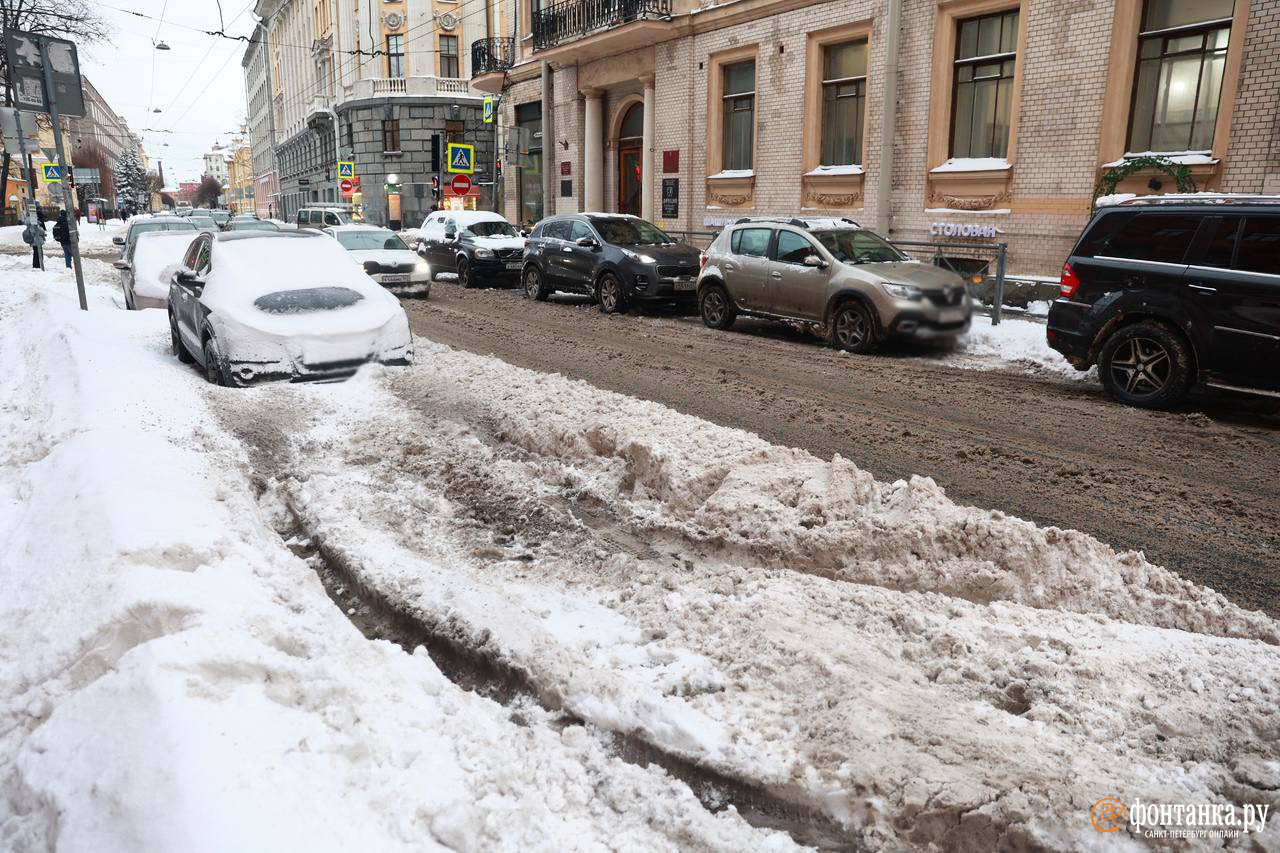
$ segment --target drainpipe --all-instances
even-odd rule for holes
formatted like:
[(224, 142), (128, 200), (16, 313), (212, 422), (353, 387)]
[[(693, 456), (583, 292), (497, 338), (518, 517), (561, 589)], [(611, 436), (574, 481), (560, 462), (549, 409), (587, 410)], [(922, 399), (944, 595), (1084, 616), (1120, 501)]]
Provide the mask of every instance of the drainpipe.
[(552, 69), (549, 62), (543, 61), (541, 65), (541, 85), (543, 172), (544, 216), (554, 215), (554, 183), (557, 170), (558, 155), (555, 149), (556, 142), (554, 130), (553, 91)]
[(337, 170), (337, 160), (341, 159), (341, 147), (340, 130), (338, 116), (335, 107), (331, 105), (324, 110), (330, 115), (333, 124), (335, 143), (335, 151), (334, 153), (335, 161), (332, 165), (334, 173), (335, 202), (341, 202), (341, 178), (338, 177)]
[(902, 0), (886, 0), (885, 66), (883, 76), (884, 81), (879, 159), (877, 181), (877, 232), (888, 238), (892, 221), (892, 180), (894, 164), (894, 146), (896, 131), (897, 96)]

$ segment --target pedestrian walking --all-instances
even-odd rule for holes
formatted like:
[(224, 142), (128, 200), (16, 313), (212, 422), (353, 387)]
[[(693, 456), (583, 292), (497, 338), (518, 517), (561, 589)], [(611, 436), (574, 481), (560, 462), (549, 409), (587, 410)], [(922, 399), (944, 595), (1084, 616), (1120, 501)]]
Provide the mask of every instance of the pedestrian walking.
[(67, 214), (66, 210), (61, 210), (53, 229), (53, 237), (62, 247), (67, 268), (72, 268), (72, 253), (71, 238)]

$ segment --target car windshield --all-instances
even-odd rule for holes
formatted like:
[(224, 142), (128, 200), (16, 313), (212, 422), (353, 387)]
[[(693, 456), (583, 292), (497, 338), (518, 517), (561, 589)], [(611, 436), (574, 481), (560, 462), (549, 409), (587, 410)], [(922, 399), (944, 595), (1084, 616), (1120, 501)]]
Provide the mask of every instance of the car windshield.
[(481, 237), (519, 237), (519, 231), (510, 223), (503, 221), (485, 221), (471, 224), (464, 230), (474, 236)]
[(233, 221), (230, 225), (231, 230), (250, 230), (273, 231), (278, 231), (279, 229), (275, 224), (268, 222), (256, 220), (243, 220), (241, 221)]
[(618, 245), (658, 245), (675, 243), (675, 240), (653, 225), (641, 219), (605, 218), (591, 219), (592, 225), (597, 229), (606, 243)]
[(363, 250), (400, 250), (411, 251), (399, 236), (388, 230), (340, 231), (336, 233), (338, 241), (344, 248), (354, 251)]
[(186, 230), (197, 230), (196, 225), (188, 220), (173, 219), (161, 221), (140, 222), (132, 226), (131, 235), (135, 241), (138, 234), (153, 231)]
[(206, 216), (193, 216), (188, 218), (192, 223), (198, 227), (216, 227), (216, 222), (212, 217)]
[(890, 244), (874, 233), (864, 230), (841, 229), (841, 230), (812, 232), (814, 237), (839, 261), (851, 264), (905, 261), (906, 257)]

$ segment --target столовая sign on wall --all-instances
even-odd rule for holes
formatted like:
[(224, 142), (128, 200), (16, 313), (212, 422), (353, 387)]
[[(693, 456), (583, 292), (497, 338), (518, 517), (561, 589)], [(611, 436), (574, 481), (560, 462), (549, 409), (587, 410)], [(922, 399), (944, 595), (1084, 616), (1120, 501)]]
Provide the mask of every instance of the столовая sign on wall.
[(959, 237), (993, 239), (997, 238), (1001, 232), (996, 226), (988, 224), (968, 223), (955, 223), (935, 222), (930, 225), (928, 234), (932, 237)]

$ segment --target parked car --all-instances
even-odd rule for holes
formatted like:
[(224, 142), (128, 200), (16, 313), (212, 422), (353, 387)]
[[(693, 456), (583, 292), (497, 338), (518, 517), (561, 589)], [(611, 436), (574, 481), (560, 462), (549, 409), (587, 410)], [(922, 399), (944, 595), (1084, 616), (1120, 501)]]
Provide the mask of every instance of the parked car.
[(1169, 196), (1140, 198), (1099, 210), (1089, 222), (1062, 270), (1059, 298), (1049, 308), (1047, 341), (1081, 371), (1096, 364), (1103, 387), (1113, 398), (1130, 405), (1153, 408), (1173, 406), (1191, 391), (1213, 389), (1280, 398), (1280, 197)]
[(121, 271), (121, 284), (124, 294), (126, 306), (130, 311), (151, 308), (166, 309), (169, 292), (169, 278), (182, 263), (187, 250), (193, 241), (195, 235), (189, 230), (172, 231), (152, 231), (139, 234), (130, 260), (121, 259), (114, 262), (114, 267)]
[(297, 213), (295, 221), (298, 228), (322, 229), (328, 227), (351, 224), (355, 221), (352, 216), (349, 206), (314, 206), (301, 208)]
[(424, 219), (417, 242), (417, 250), (427, 261), (434, 273), (456, 271), (460, 283), (469, 288), (482, 283), (513, 285), (519, 282), (526, 239), (520, 231), (499, 214), (485, 211), (434, 211)]
[(273, 379), (327, 380), (347, 377), (366, 362), (401, 365), (412, 363), (413, 347), (407, 318), (396, 297), (372, 281), (354, 259), (335, 241), (317, 233), (249, 231), (199, 235), (186, 252), (182, 266), (171, 278), (168, 310), (173, 350), (181, 362), (199, 364), (212, 384), (242, 386)]
[(195, 225), (198, 230), (211, 232), (215, 233), (221, 230), (216, 221), (209, 215), (196, 215), (194, 214), (187, 217), (188, 221)]
[(324, 233), (332, 237), (360, 263), (371, 278), (388, 289), (399, 292), (429, 295), (432, 277), (428, 262), (419, 257), (396, 233), (388, 229), (370, 225), (354, 224), (324, 228)]
[(699, 251), (674, 239), (654, 225), (638, 217), (623, 214), (589, 213), (545, 219), (536, 225), (525, 248), (522, 278), (525, 298), (542, 300), (555, 291), (591, 295), (604, 313), (621, 313), (635, 303), (694, 303)]
[(208, 215), (217, 225), (220, 228), (224, 227), (230, 220), (232, 215), (230, 211), (222, 208), (216, 208), (209, 211)]
[(159, 216), (138, 215), (130, 218), (124, 236), (113, 236), (112, 243), (122, 249), (121, 260), (132, 261), (134, 248), (139, 235), (154, 231), (180, 231), (191, 232), (192, 237), (198, 229), (195, 224), (185, 218), (170, 216)]
[(802, 323), (813, 327), (836, 347), (853, 352), (868, 352), (885, 340), (897, 338), (951, 340), (969, 329), (972, 311), (964, 280), (951, 271), (912, 260), (875, 233), (848, 219), (743, 219), (724, 229), (707, 248), (698, 282), (699, 307), (705, 326), (727, 330), (740, 315)]
[(260, 220), (254, 217), (234, 217), (227, 224), (223, 230), (228, 231), (280, 231), (279, 226), (272, 222)]

